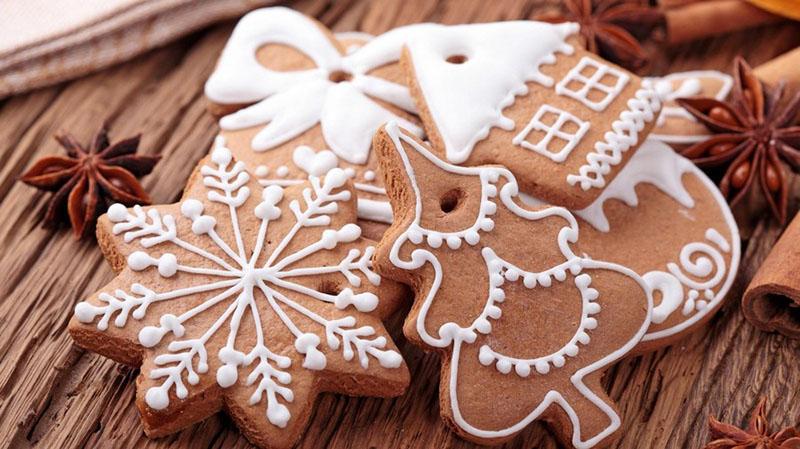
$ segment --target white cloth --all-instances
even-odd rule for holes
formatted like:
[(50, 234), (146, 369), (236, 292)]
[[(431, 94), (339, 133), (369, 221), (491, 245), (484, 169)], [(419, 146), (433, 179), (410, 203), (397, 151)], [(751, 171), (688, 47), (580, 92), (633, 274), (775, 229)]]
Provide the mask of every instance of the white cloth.
[(0, 5), (0, 98), (83, 75), (131, 58), (145, 51), (170, 41), (216, 21), (238, 16), (249, 10), (271, 3), (275, 0), (1, 0)]

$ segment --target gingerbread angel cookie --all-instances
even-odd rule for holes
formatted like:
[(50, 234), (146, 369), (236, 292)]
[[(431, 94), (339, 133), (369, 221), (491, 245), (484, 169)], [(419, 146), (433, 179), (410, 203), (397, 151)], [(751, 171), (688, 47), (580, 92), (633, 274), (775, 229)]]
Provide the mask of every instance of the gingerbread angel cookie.
[(141, 366), (136, 398), (147, 436), (155, 437), (174, 432), (224, 409), (254, 444), (267, 448), (289, 448), (297, 441), (306, 425), (317, 394), (326, 391), (357, 395), (390, 396), (401, 394), (409, 382), (408, 370), (380, 321), (396, 308), (404, 293), (401, 286), (379, 276), (372, 268), (373, 243), (363, 237), (356, 221), (355, 195), (347, 175), (340, 168), (291, 187), (259, 185), (246, 163), (236, 160), (220, 137), (212, 154), (200, 163), (178, 204), (148, 207), (113, 205), (98, 223), (98, 241), (118, 276), (101, 290), (76, 306), (69, 331), (79, 345), (125, 364)]
[(602, 447), (613, 440), (622, 420), (599, 382), (604, 369), (633, 349), (648, 329), (652, 305), (648, 287), (638, 275), (623, 266), (583, 257), (570, 248), (579, 240), (578, 224), (570, 212), (561, 207), (528, 208), (520, 203), (518, 184), (509, 170), (497, 166), (457, 167), (438, 158), (423, 142), (390, 123), (375, 136), (374, 151), (378, 152), (395, 220), (379, 244), (375, 254), (376, 271), (412, 285), (417, 297), (404, 327), (405, 334), (415, 343), (442, 355), (442, 376), (440, 391), (443, 419), (464, 437), (483, 444), (495, 444), (511, 439), (534, 420), (547, 420), (563, 441), (577, 448)]
[(222, 116), (219, 122), (222, 132), (238, 159), (246, 161), (257, 169), (255, 173), (263, 185), (290, 185), (303, 182), (310, 176), (319, 176), (335, 166), (344, 169), (352, 179), (358, 195), (359, 218), (374, 224), (391, 223), (391, 213), (377, 168), (377, 162), (370, 152), (372, 136), (379, 126), (392, 119), (418, 134), (422, 132), (414, 115), (416, 111), (398, 62), (406, 36), (425, 25), (402, 27), (370, 39), (362, 34), (345, 34), (338, 39), (319, 22), (289, 9), (276, 7), (256, 10), (243, 17), (234, 30), (205, 89), (214, 113)]
[(574, 23), (552, 24), (530, 21), (516, 21), (484, 24), (449, 26), (430, 26), (408, 38), (408, 44), (401, 60), (409, 77), (409, 83), (427, 133), (435, 149), (450, 163), (468, 166), (503, 164), (515, 173), (523, 189), (550, 203), (576, 209), (588, 206), (615, 177), (634, 153), (654, 124), (661, 105), (657, 92), (640, 78), (584, 50), (579, 43), (579, 25)]

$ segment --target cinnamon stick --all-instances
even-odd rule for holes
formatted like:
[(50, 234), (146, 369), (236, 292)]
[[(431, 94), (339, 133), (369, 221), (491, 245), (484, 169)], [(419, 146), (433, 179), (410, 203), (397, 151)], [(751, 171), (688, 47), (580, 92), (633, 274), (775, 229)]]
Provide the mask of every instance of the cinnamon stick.
[(709, 0), (711, 1), (694, 2), (664, 10), (667, 26), (667, 43), (672, 44), (678, 44), (722, 34), (728, 33), (783, 20), (781, 16), (776, 15), (756, 7), (742, 0)]
[(800, 46), (771, 60), (755, 68), (754, 71), (758, 78), (768, 84), (773, 85), (777, 84), (780, 80), (784, 80), (787, 84), (796, 89), (800, 89)]
[(800, 338), (800, 215), (797, 215), (773, 248), (769, 255), (757, 272), (744, 294), (742, 301), (742, 308), (745, 318), (756, 327), (767, 332), (778, 332), (790, 338)]

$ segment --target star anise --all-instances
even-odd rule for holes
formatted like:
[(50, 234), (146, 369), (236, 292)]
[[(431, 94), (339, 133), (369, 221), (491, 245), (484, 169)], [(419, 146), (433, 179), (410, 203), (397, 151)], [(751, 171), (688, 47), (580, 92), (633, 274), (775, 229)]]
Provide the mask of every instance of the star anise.
[(768, 203), (773, 214), (781, 223), (785, 223), (788, 203), (788, 184), (783, 164), (796, 171), (800, 168), (800, 126), (794, 126), (800, 107), (800, 91), (787, 96), (784, 82), (770, 89), (759, 80), (745, 61), (740, 57), (735, 60), (735, 82), (731, 101), (725, 102), (710, 98), (683, 98), (676, 101), (708, 128), (714, 135), (707, 140), (685, 148), (681, 153), (695, 162), (700, 168), (725, 169), (719, 184), (720, 189), (733, 207), (754, 188), (758, 176), (761, 192)]
[(565, 11), (562, 15), (538, 17), (542, 20), (556, 23), (563, 22), (576, 22), (580, 24), (580, 32), (588, 50), (632, 70), (638, 70), (645, 66), (649, 57), (640, 43), (653, 35), (654, 31), (664, 25), (664, 16), (662, 12), (637, 1), (605, 0), (594, 1), (588, 0), (564, 0)]
[(703, 449), (800, 449), (800, 432), (795, 426), (789, 427), (775, 433), (770, 433), (769, 425), (766, 418), (765, 408), (766, 400), (764, 397), (759, 403), (753, 413), (746, 429), (741, 429), (733, 425), (722, 423), (709, 415), (709, 426), (712, 440)]
[(68, 216), (76, 238), (84, 237), (92, 230), (99, 212), (116, 202), (131, 206), (135, 204), (150, 204), (150, 198), (137, 179), (151, 172), (160, 157), (135, 154), (140, 141), (140, 135), (128, 138), (111, 145), (108, 139), (107, 127), (103, 125), (92, 141), (88, 149), (81, 145), (72, 135), (65, 133), (56, 134), (55, 138), (66, 151), (66, 156), (46, 156), (36, 162), (20, 179), (24, 182), (37, 188), (55, 192), (49, 202), (45, 217), (45, 223), (54, 223)]

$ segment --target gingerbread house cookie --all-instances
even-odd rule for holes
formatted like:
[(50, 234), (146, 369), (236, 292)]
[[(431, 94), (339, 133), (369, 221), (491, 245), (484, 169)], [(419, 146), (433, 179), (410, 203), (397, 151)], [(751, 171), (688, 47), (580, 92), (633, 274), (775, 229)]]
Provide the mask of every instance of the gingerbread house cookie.
[(516, 21), (484, 24), (449, 26), (431, 26), (411, 36), (402, 60), (427, 133), (434, 147), (450, 163), (469, 166), (500, 163), (514, 172), (524, 190), (550, 203), (576, 209), (585, 207), (595, 200), (629, 160), (655, 123), (661, 104), (657, 92), (639, 77), (584, 50), (579, 43), (579, 25), (574, 23), (552, 24), (530, 21)]

